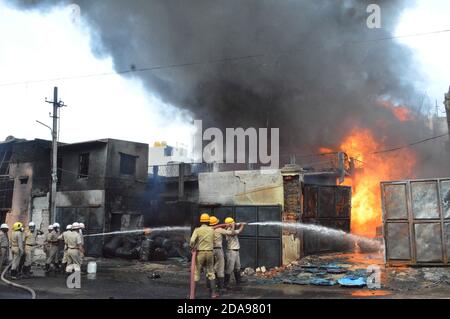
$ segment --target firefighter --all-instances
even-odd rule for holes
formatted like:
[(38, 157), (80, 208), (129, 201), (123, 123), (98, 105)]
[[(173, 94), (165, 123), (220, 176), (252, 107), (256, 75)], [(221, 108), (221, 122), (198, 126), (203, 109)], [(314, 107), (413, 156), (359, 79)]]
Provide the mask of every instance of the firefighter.
[(215, 284), (214, 261), (213, 249), (214, 237), (214, 230), (209, 226), (209, 222), (210, 218), (208, 214), (201, 214), (200, 218), (200, 222), (201, 226), (196, 228), (193, 233), (190, 240), (190, 245), (191, 249), (197, 251), (196, 260), (191, 262), (195, 262), (195, 282), (197, 283), (200, 279), (201, 272), (202, 268), (206, 268), (207, 285), (210, 291), (211, 298), (217, 298), (218, 296), (215, 291)]
[(224, 220), (227, 225), (227, 229), (233, 231), (233, 234), (229, 235), (226, 235), (227, 245), (227, 254), (226, 252), (227, 260), (225, 270), (225, 277), (224, 284), (226, 288), (230, 281), (231, 275), (234, 271), (235, 281), (236, 279), (236, 285), (238, 286), (242, 283), (240, 269), (241, 268), (239, 251), (240, 247), (238, 236), (243, 230), (245, 223), (240, 223), (239, 229), (235, 229), (236, 225), (233, 218), (229, 217)]
[(36, 231), (36, 227), (34, 222), (31, 221), (28, 225), (28, 229), (25, 233), (24, 237), (25, 243), (25, 260), (23, 268), (23, 274), (28, 277), (32, 274), (31, 267), (32, 263), (32, 259), (34, 254), (35, 249), (37, 245), (37, 236), (43, 234), (40, 230)]
[(54, 227), (60, 225), (55, 223), (54, 225), (49, 226), (49, 231), (46, 237), (47, 257), (45, 268), (45, 270), (47, 273), (51, 270), (52, 266), (57, 267), (58, 258), (57, 253), (58, 255), (58, 251), (59, 239), (58, 241), (59, 234), (58, 227)]
[(67, 266), (67, 235), (70, 231), (71, 233), (72, 225), (73, 224), (70, 224), (66, 226), (66, 231), (65, 231), (57, 238), (60, 240), (64, 241), (64, 250), (63, 254), (61, 271), (65, 271), (65, 270)]
[(79, 223), (75, 222), (72, 224), (72, 228), (70, 232), (66, 234), (65, 239), (66, 237), (67, 249), (67, 263), (66, 272), (70, 273), (74, 271), (81, 271), (81, 260), (80, 255), (83, 251), (83, 245), (82, 247), (81, 237), (79, 233)]
[(9, 226), (6, 224), (2, 224), (0, 227), (0, 274), (1, 272), (4, 264), (8, 262), (9, 256), (9, 240), (8, 236)]
[(79, 228), (79, 233), (81, 237), (81, 243), (83, 247), (83, 251), (80, 251), (81, 264), (83, 263), (84, 251), (84, 241), (83, 232), (85, 228), (85, 227), (84, 223), (79, 223), (80, 229)]
[(221, 227), (216, 227), (215, 229), (213, 226), (219, 225), (219, 219), (214, 216), (210, 216), (210, 226), (214, 228), (214, 269), (217, 277), (217, 282), (220, 292), (222, 293), (225, 287), (224, 283), (225, 269), (225, 262), (223, 249), (222, 244), (224, 234), (225, 235), (233, 235), (234, 231), (230, 229), (226, 229)]
[(11, 248), (13, 260), (11, 270), (11, 278), (16, 280), (19, 275), (19, 267), (21, 259), (24, 254), (24, 242), (23, 225), (20, 221), (13, 224), (13, 232), (11, 236)]

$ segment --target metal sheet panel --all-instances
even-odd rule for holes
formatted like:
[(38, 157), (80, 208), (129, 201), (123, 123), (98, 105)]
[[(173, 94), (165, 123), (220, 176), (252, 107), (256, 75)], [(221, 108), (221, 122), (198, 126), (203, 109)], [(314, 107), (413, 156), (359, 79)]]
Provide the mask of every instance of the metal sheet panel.
[(258, 262), (257, 266), (263, 266), (271, 268), (276, 267), (280, 265), (280, 256), (279, 252), (281, 251), (281, 242), (280, 238), (276, 239), (263, 239), (259, 238), (258, 241), (257, 254), (258, 258)]
[(416, 254), (416, 258), (418, 262), (443, 262), (442, 246), (441, 237), (441, 228), (439, 223), (425, 223), (423, 224), (415, 224), (415, 230)]
[(336, 187), (332, 187), (323, 186), (319, 187), (318, 200), (318, 206), (317, 217), (321, 218), (330, 217), (336, 217), (336, 213), (335, 198)]
[(240, 246), (240, 254), (241, 268), (251, 267), (254, 268), (259, 264), (258, 260), (257, 241), (258, 241), (256, 237), (249, 237), (245, 238), (239, 238)]
[(386, 241), (387, 245), (386, 250), (387, 258), (391, 260), (410, 260), (411, 258), (410, 242), (409, 233), (409, 223), (388, 223), (386, 229)]
[[(302, 222), (307, 223), (320, 225), (349, 232), (350, 228), (351, 198), (351, 187), (343, 186), (326, 186), (322, 185), (304, 184), (304, 211), (302, 215)], [(310, 231), (303, 231), (303, 250), (302, 255), (307, 255), (328, 252), (334, 252), (349, 250), (349, 245), (342, 243), (338, 243), (334, 240)]]
[(413, 214), (415, 219), (428, 219), (439, 218), (439, 205), (437, 187), (437, 182), (433, 181), (431, 182), (425, 181), (427, 182), (411, 182), (411, 188), (412, 204)]
[(388, 219), (407, 219), (408, 217), (407, 205), (406, 196), (407, 196), (406, 189), (406, 184), (399, 184), (397, 185), (386, 185), (384, 191), (384, 195), (386, 199), (386, 214)]
[[(260, 206), (258, 209), (258, 222), (273, 221), (281, 221), (281, 212), (279, 206), (269, 206), (271, 207)], [(258, 237), (269, 237), (280, 238), (282, 232), (280, 227), (258, 226)]]
[(445, 219), (450, 219), (450, 181), (443, 181), (440, 183), (441, 189), (441, 201), (443, 214)]
[(448, 264), (450, 257), (450, 223), (445, 223), (444, 226), (445, 245), (447, 259), (448, 260), (446, 260)]
[[(251, 222), (255, 222), (258, 220), (257, 211), (257, 207), (255, 206), (236, 206), (235, 209), (235, 220), (238, 222), (245, 222), (249, 223)], [(241, 234), (241, 236), (256, 236), (257, 234), (257, 226), (246, 226)]]
[(382, 193), (384, 237), (386, 248), (386, 263), (403, 263), (415, 265), (448, 265), (450, 250), (450, 222), (449, 218), (450, 178), (444, 179), (417, 180), (381, 183)]

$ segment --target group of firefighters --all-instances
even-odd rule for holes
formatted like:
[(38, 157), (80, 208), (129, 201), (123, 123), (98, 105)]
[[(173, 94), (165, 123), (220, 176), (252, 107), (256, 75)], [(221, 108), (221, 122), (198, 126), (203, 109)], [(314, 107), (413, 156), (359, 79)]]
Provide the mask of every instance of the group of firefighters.
[[(205, 269), (207, 282), (207, 286), (210, 291), (211, 298), (218, 298), (216, 286), (216, 282), (220, 293), (223, 293), (228, 287), (232, 272), (234, 275), (237, 287), (242, 283), (240, 268), (241, 270), (239, 250), (240, 248), (238, 236), (244, 229), (245, 223), (236, 224), (232, 217), (225, 218), (225, 224), (219, 224), (219, 218), (203, 213), (200, 217), (200, 226), (195, 229), (190, 240), (190, 245), (191, 249), (196, 251), (196, 260), (191, 261), (195, 263), (195, 282), (199, 282), (202, 269)], [(227, 245), (226, 250), (226, 263), (222, 242), (225, 235)]]
[[(0, 227), (0, 271), (7, 262), (9, 262), (9, 252), (11, 249), (12, 260), (10, 274), (12, 279), (16, 279), (20, 276), (28, 277), (32, 274), (31, 267), (34, 254), (38, 245), (36, 236), (45, 235), (44, 250), (46, 254), (46, 259), (45, 270), (47, 274), (52, 270), (56, 271), (60, 270), (70, 274), (74, 271), (80, 271), (84, 253), (83, 244), (84, 246), (83, 234), (84, 224), (75, 222), (66, 226), (66, 231), (60, 233), (60, 225), (56, 223), (49, 225), (47, 235), (37, 229), (34, 222), (28, 222), (28, 229), (25, 230), (21, 222), (17, 222), (13, 224), (13, 230), (8, 238), (9, 226), (3, 223)], [(64, 242), (64, 248), (62, 261), (59, 260), (61, 242)]]

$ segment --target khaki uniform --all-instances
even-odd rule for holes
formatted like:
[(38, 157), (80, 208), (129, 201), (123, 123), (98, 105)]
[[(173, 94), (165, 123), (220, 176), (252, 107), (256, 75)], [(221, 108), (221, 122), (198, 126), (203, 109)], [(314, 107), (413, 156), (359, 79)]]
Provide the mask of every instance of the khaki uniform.
[(52, 230), (52, 231), (48, 233), (46, 237), (47, 257), (46, 264), (49, 265), (53, 263), (56, 264), (58, 263), (58, 247), (59, 243), (58, 236), (59, 238), (59, 233)]
[[(81, 229), (79, 229), (79, 232), (81, 240), (81, 244), (84, 248), (84, 243), (83, 230)], [(83, 251), (80, 251), (80, 255), (81, 263), (82, 265), (84, 255)]]
[(12, 235), (11, 236), (11, 246), (12, 256), (13, 258), (11, 270), (16, 270), (19, 266), (22, 257), (24, 253), (24, 236), (23, 232), (19, 231), (13, 231)]
[(3, 265), (8, 261), (9, 255), (9, 239), (7, 233), (5, 233), (2, 231), (0, 231), (0, 270), (1, 270)]
[(223, 248), (222, 247), (223, 235), (230, 235), (234, 234), (234, 230), (229, 230), (222, 228), (216, 228), (214, 231), (214, 269), (217, 276), (217, 277), (222, 278), (224, 277), (224, 273), (225, 263)]
[(24, 266), (27, 266), (25, 267), (31, 266), (32, 262), (32, 258), (34, 254), (35, 249), (37, 245), (37, 241), (38, 231), (31, 232), (30, 230), (27, 230), (24, 235), (25, 239), (25, 259)]
[(69, 231), (65, 236), (66, 243), (67, 247), (67, 268), (72, 269), (76, 271), (80, 271), (81, 267), (81, 258), (80, 249), (79, 249), (82, 244), (82, 242), (80, 234), (76, 231)]
[(213, 245), (214, 241), (214, 230), (210, 227), (206, 225), (203, 225), (195, 229), (191, 237), (190, 244), (190, 248), (197, 250), (196, 265), (195, 277), (195, 281), (199, 281), (201, 273), (202, 268), (205, 267), (206, 269), (206, 275), (208, 280), (215, 280), (214, 265)]
[(240, 246), (238, 236), (240, 232), (239, 230), (233, 230), (234, 234), (230, 235), (226, 235), (227, 245), (227, 260), (225, 272), (228, 276), (229, 275), (234, 271), (240, 271), (241, 266), (240, 261), (240, 257), (239, 252)]
[(62, 264), (67, 264), (67, 234), (71, 232), (70, 230), (65, 230), (58, 238), (59, 240), (63, 240), (64, 242), (64, 249), (62, 261)]

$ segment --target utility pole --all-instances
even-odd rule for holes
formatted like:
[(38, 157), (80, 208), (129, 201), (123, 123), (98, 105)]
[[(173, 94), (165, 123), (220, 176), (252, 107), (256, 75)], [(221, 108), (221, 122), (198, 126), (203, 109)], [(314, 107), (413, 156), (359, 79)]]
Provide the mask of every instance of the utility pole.
[(63, 102), (58, 100), (58, 88), (54, 86), (54, 92), (53, 101), (44, 100), (53, 105), (53, 112), (50, 116), (53, 120), (53, 127), (51, 131), (52, 135), (52, 163), (51, 182), (50, 205), (50, 220), (52, 224), (56, 222), (56, 204), (57, 182), (57, 153), (58, 131), (58, 108), (65, 106)]

